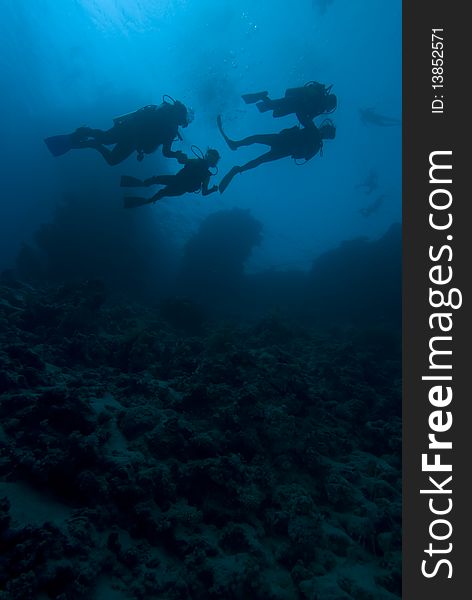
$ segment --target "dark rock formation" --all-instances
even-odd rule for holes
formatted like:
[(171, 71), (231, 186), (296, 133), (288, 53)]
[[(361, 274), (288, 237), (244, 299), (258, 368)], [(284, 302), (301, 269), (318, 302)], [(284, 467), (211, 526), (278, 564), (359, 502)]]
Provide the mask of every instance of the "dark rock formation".
[(179, 291), (184, 294), (207, 305), (214, 306), (225, 306), (231, 302), (236, 306), (243, 282), (244, 266), (253, 249), (262, 240), (262, 225), (250, 215), (249, 211), (237, 209), (213, 213), (202, 223), (198, 232), (186, 245), (180, 270), (179, 285)]

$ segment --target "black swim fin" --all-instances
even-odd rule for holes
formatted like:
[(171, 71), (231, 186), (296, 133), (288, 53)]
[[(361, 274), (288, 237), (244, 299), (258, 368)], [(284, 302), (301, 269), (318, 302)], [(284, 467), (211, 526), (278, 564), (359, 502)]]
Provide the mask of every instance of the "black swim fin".
[(56, 157), (64, 154), (71, 150), (73, 145), (73, 141), (70, 134), (60, 135), (49, 137), (44, 140), (48, 148), (52, 155)]
[(262, 92), (247, 94), (242, 95), (242, 98), (246, 104), (253, 104), (268, 97), (268, 91), (264, 91)]
[(124, 197), (124, 208), (126, 209), (130, 209), (134, 208), (148, 204), (150, 204), (152, 201), (147, 198), (139, 197)]
[(122, 187), (146, 187), (145, 183), (141, 180), (137, 178), (130, 176), (123, 175), (121, 178), (120, 185)]
[(236, 174), (240, 173), (239, 167), (235, 166), (223, 177), (218, 187), (221, 194), (222, 193), (227, 189), (227, 188)]
[(256, 107), (258, 108), (259, 112), (264, 113), (268, 111), (273, 109), (273, 107), (272, 103), (267, 100), (269, 99), (264, 99), (263, 101), (257, 102)]

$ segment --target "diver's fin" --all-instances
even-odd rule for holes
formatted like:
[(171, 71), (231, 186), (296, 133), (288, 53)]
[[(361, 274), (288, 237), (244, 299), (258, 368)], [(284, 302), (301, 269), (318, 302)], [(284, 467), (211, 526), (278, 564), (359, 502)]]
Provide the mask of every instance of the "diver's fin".
[(135, 208), (141, 206), (151, 203), (152, 201), (147, 198), (139, 197), (124, 197), (124, 208), (127, 209)]
[(123, 175), (121, 178), (120, 185), (122, 187), (145, 187), (145, 183), (141, 180), (137, 178), (130, 176)]
[(268, 91), (264, 91), (262, 92), (247, 94), (242, 95), (242, 98), (246, 104), (253, 104), (268, 97)]
[(64, 154), (72, 149), (73, 142), (70, 135), (66, 134), (67, 135), (60, 135), (49, 137), (44, 140), (48, 148), (52, 155), (56, 157)]
[(236, 174), (240, 172), (239, 167), (235, 166), (223, 177), (219, 185), (219, 189), (220, 193), (223, 193), (229, 185)]
[(229, 138), (228, 137), (224, 131), (222, 125), (222, 120), (221, 115), (217, 115), (217, 125), (219, 130), (221, 134), (225, 140), (229, 148), (234, 151), (238, 148), (237, 142), (234, 141)]
[(268, 99), (264, 99), (263, 101), (257, 102), (256, 107), (258, 108), (259, 112), (264, 113), (268, 111), (273, 109), (273, 107), (269, 101), (268, 103)]

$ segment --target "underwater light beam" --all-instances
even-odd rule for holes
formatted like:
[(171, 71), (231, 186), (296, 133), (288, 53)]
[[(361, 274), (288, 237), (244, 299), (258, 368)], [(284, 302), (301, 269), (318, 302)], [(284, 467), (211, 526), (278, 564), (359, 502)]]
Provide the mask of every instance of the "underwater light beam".
[(97, 26), (101, 28), (111, 28), (124, 29), (128, 28), (130, 24), (142, 26), (147, 22), (151, 22), (160, 17), (162, 18), (171, 8), (185, 5), (188, 0), (78, 0), (79, 5), (89, 14)]

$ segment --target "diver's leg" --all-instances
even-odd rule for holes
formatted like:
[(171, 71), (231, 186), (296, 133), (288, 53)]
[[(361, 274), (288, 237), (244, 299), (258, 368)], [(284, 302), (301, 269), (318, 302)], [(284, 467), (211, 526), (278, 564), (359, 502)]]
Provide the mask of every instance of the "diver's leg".
[(221, 194), (224, 193), (224, 192), (231, 182), (235, 175), (236, 175), (241, 172), (239, 166), (235, 166), (222, 178), (218, 187)]
[(227, 188), (231, 182), (235, 175), (254, 168), (266, 162), (270, 162), (282, 158), (279, 154), (271, 150), (270, 151), (256, 158), (241, 166), (234, 166), (222, 179), (219, 185), (219, 190), (222, 194)]
[(276, 143), (278, 138), (278, 134), (254, 134), (256, 135), (249, 136), (241, 140), (233, 141), (236, 147), (247, 146), (255, 144), (261, 144), (271, 146)]
[(284, 103), (285, 99), (274, 99), (266, 98), (256, 104), (258, 110), (262, 113), (275, 109)]
[(124, 137), (119, 133), (117, 126), (113, 126), (113, 127), (105, 131), (97, 129), (93, 130), (91, 135), (95, 138), (95, 140), (101, 144), (107, 145), (116, 144), (120, 142), (120, 138)]
[(99, 152), (110, 166), (114, 166), (120, 163), (130, 156), (135, 149), (132, 145), (119, 143), (111, 150), (99, 143), (93, 141), (91, 142), (86, 142), (80, 147), (87, 148), (93, 148)]
[(260, 156), (237, 168), (239, 173), (245, 172), (245, 171), (253, 169), (265, 163), (270, 162), (277, 160), (283, 157), (277, 153), (272, 150)]
[(161, 176), (156, 176), (152, 178), (151, 177), (152, 181), (153, 184), (162, 185), (168, 186), (173, 184), (175, 181), (175, 175), (159, 175)]
[(100, 129), (95, 129), (88, 127), (79, 127), (76, 131), (71, 134), (71, 139), (73, 143), (78, 143), (86, 141), (94, 141), (101, 144), (108, 145), (119, 143), (120, 136), (116, 126), (114, 126), (108, 130), (104, 131)]
[(187, 192), (181, 188), (174, 185), (168, 185), (155, 194), (149, 201), (153, 203), (160, 200), (165, 197), (172, 197), (181, 196)]
[(75, 149), (90, 148), (97, 150), (103, 157), (107, 163), (111, 166), (117, 165), (130, 156), (135, 149), (133, 145), (129, 143), (117, 143), (112, 150), (109, 149), (94, 140), (85, 140), (85, 141), (74, 143), (72, 147)]
[(268, 98), (268, 92), (266, 91), (262, 91), (264, 92), (259, 92), (255, 93), (247, 94), (242, 95), (242, 98), (246, 104), (252, 104), (264, 99)]
[(264, 113), (268, 111), (273, 109), (273, 101), (268, 98), (261, 101), (257, 102), (256, 107), (258, 108), (259, 112)]
[(273, 102), (273, 117), (276, 118), (283, 117), (296, 112), (297, 105), (292, 98), (284, 98)]
[(268, 99), (255, 104), (261, 113), (271, 110), (273, 111), (273, 117), (276, 118), (283, 117), (296, 112), (297, 105), (293, 98), (288, 97), (272, 100)]
[(262, 144), (266, 145), (271, 146), (276, 143), (278, 138), (278, 134), (258, 134), (246, 137), (241, 140), (233, 140), (228, 137), (225, 133), (222, 127), (221, 115), (218, 115), (217, 120), (217, 124), (220, 131), (225, 140), (230, 148), (230, 149), (235, 150), (242, 146), (248, 146), (254, 144)]
[(102, 145), (98, 145), (96, 149), (100, 152), (106, 161), (111, 167), (120, 163), (130, 156), (136, 149), (132, 143), (126, 142), (118, 142), (111, 151)]

